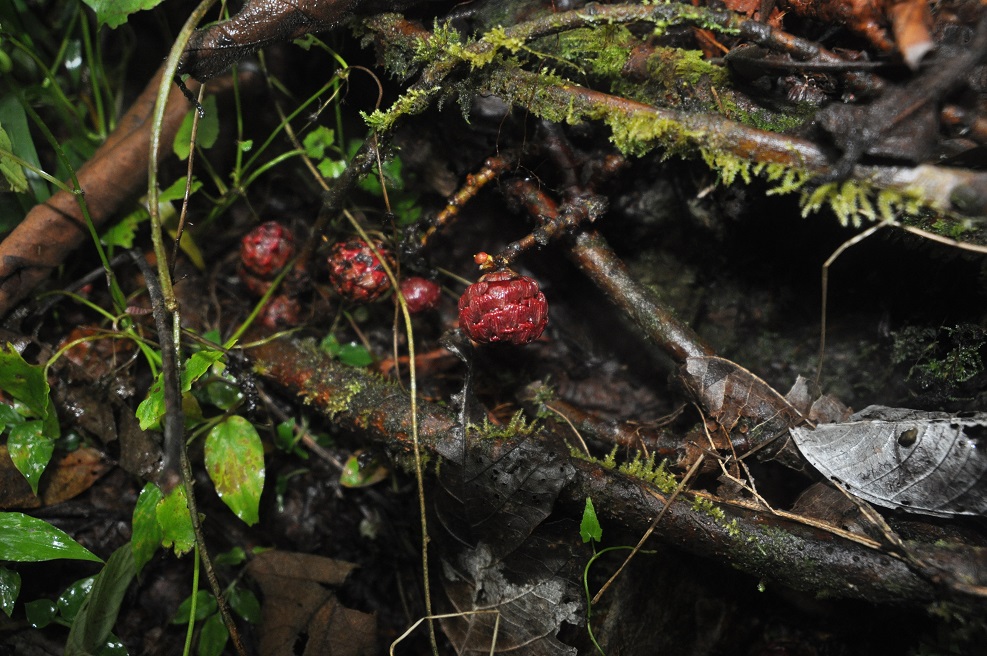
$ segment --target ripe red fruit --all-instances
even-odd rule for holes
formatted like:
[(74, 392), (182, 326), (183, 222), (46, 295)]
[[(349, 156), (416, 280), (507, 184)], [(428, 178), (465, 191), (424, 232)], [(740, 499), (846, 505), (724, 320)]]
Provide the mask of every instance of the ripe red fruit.
[(405, 299), (409, 312), (414, 314), (434, 309), (441, 299), (441, 287), (433, 281), (420, 277), (409, 277), (401, 280), (400, 287), (401, 293)]
[(469, 286), (459, 300), (459, 326), (469, 338), (478, 343), (503, 342), (519, 345), (530, 343), (539, 337), (547, 326), (548, 314), (547, 302), (536, 281), (529, 277), (520, 275), (509, 270), (486, 273), (475, 283)]
[[(334, 245), (328, 258), (330, 283), (341, 296), (351, 301), (359, 303), (369, 303), (379, 298), (391, 288), (390, 282), (380, 261), (368, 244), (364, 240), (355, 238)], [(384, 248), (382, 243), (378, 241), (373, 246), (390, 261), (390, 255)]]
[(275, 221), (269, 221), (253, 229), (242, 239), (240, 253), (242, 267), (251, 273), (262, 278), (271, 278), (295, 255), (295, 245), (293, 233), (286, 227)]

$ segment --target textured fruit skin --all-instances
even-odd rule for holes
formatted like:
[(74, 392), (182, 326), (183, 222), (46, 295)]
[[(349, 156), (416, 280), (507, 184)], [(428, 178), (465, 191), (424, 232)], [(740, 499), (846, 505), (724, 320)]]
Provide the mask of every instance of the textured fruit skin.
[(530, 343), (539, 337), (545, 329), (548, 319), (548, 309), (547, 302), (536, 281), (508, 270), (485, 274), (475, 283), (469, 286), (459, 300), (459, 324), (461, 329), (469, 338), (478, 343), (506, 342), (517, 345)]
[[(328, 258), (330, 284), (343, 298), (358, 303), (368, 303), (376, 300), (390, 290), (390, 282), (380, 261), (365, 241), (361, 239), (351, 239), (334, 245)], [(390, 259), (381, 242), (374, 242), (377, 250)]]
[(433, 281), (420, 277), (403, 278), (400, 284), (401, 293), (405, 299), (409, 312), (414, 314), (434, 309), (441, 299), (441, 287)]
[(300, 322), (301, 305), (296, 298), (282, 294), (278, 294), (269, 299), (260, 314), (260, 321), (262, 325), (272, 330), (278, 330), (297, 326)]
[(275, 221), (268, 221), (250, 231), (241, 241), (240, 257), (243, 268), (256, 276), (263, 278), (271, 278), (288, 263), (295, 253), (295, 243), (293, 234), (288, 228)]

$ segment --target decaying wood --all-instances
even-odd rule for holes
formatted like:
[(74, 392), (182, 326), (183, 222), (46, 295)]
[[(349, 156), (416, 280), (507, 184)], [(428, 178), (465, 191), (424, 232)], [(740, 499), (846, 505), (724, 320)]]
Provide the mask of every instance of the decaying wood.
[[(118, 126), (90, 160), (78, 170), (79, 195), (60, 190), (44, 203), (34, 207), (25, 218), (0, 244), (0, 316), (5, 315), (18, 302), (24, 298), (56, 268), (64, 263), (69, 254), (91, 237), (80, 206), (80, 197), (84, 199), (94, 225), (99, 226), (116, 214), (125, 202), (133, 199), (142, 183), (146, 186), (150, 136), (150, 121), (160, 80), (160, 70), (121, 119)], [(190, 106), (176, 87), (169, 98), (162, 133), (164, 143), (170, 144)]]
[[(906, 562), (902, 557), (763, 511), (723, 504), (724, 518), (718, 520), (693, 508), (687, 500), (673, 502), (655, 533), (656, 539), (789, 587), (823, 596), (864, 599), (872, 602), (921, 604), (937, 598), (943, 585), (978, 597), (987, 596), (987, 550), (959, 545), (942, 546), (905, 542), (910, 553), (922, 556)], [(283, 338), (252, 348), (249, 353), (259, 374), (292, 395), (298, 395), (342, 429), (350, 430), (403, 458), (412, 453), (410, 398), (398, 385), (373, 374), (340, 364), (320, 354), (314, 345)], [(644, 532), (668, 498), (643, 481), (606, 468), (595, 462), (571, 459), (577, 473), (572, 483), (563, 490), (561, 501), (580, 509), (586, 496), (592, 496), (604, 522), (614, 522), (630, 530)], [(418, 433), (422, 449), (432, 457), (460, 452), (447, 444), (456, 433), (456, 419), (446, 408), (419, 400)], [(467, 458), (472, 448), (486, 448), (482, 442), (466, 445)]]

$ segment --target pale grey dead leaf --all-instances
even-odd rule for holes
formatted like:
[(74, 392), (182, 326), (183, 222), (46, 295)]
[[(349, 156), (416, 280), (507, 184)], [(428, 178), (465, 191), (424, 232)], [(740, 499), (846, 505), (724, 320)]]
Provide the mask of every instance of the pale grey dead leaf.
[(856, 496), (879, 506), (943, 517), (958, 515), (987, 515), (987, 413), (967, 413), (960, 415), (870, 405), (844, 423), (822, 424), (813, 429), (797, 427), (791, 429), (792, 438), (804, 456), (818, 471)]

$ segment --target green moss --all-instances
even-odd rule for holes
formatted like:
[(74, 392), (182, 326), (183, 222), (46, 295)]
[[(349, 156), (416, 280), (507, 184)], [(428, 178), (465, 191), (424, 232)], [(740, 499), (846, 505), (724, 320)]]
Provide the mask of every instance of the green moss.
[(672, 473), (668, 471), (666, 459), (656, 465), (655, 460), (655, 454), (651, 453), (647, 458), (643, 458), (639, 451), (632, 461), (620, 465), (618, 471), (650, 483), (666, 494), (671, 494), (678, 485), (678, 481)]
[[(322, 400), (321, 405), (323, 411), (331, 420), (337, 415), (348, 410), (351, 402), (354, 397), (363, 390), (363, 385), (356, 381), (350, 381), (343, 386), (338, 393)], [(307, 392), (303, 399), (305, 404), (310, 405), (319, 397), (315, 394)]]
[(520, 437), (527, 437), (536, 433), (538, 429), (538, 420), (527, 421), (523, 411), (518, 410), (512, 417), (509, 423), (505, 425), (493, 425), (485, 418), (482, 426), (470, 425), (467, 429), (482, 438), (494, 440), (510, 439)]

